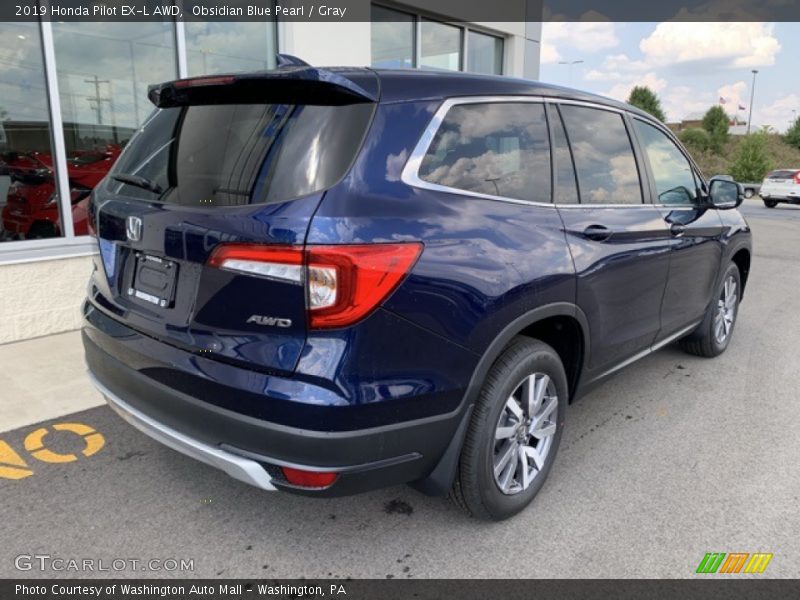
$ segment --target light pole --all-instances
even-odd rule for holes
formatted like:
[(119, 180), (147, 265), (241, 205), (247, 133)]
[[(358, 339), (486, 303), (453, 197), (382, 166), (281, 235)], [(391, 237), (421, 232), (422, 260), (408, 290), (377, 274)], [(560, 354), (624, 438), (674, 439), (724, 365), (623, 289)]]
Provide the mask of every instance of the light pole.
[(753, 80), (751, 88), (751, 98), (750, 102), (747, 129), (747, 134), (750, 135), (752, 116), (755, 84), (756, 76), (759, 70), (752, 70), (753, 76)]
[(568, 65), (569, 69), (568, 74), (569, 82), (569, 86), (572, 87), (573, 83), (572, 70), (574, 65), (581, 64), (585, 61), (581, 60), (575, 60), (573, 61), (559, 61), (558, 65)]

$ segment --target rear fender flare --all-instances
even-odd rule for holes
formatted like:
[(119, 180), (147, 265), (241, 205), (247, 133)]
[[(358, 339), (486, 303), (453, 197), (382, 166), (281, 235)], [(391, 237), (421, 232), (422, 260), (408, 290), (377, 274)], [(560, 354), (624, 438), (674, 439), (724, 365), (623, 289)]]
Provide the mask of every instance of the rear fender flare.
[[(445, 495), (450, 489), (454, 479), (459, 460), (468, 422), (488, 372), (512, 339), (527, 327), (547, 318), (558, 316), (565, 316), (575, 318), (580, 325), (584, 339), (584, 349), (580, 373), (585, 370), (589, 347), (589, 334), (588, 321), (582, 310), (576, 305), (566, 302), (560, 302), (545, 305), (532, 310), (516, 318), (505, 326), (489, 345), (481, 357), (473, 373), (459, 411), (459, 425), (447, 448), (436, 466), (426, 478), (411, 484), (418, 490), (429, 495)], [(574, 388), (579, 389), (580, 374)]]

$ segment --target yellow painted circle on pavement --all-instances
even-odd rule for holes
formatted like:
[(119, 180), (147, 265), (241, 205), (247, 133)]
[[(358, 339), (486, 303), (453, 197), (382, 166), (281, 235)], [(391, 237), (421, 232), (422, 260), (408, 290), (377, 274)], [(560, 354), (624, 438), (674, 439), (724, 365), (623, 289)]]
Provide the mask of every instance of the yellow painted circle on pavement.
[[(78, 457), (74, 454), (57, 453), (45, 447), (44, 438), (50, 432), (45, 428), (40, 428), (27, 435), (24, 442), (25, 449), (38, 460), (48, 463), (64, 463), (76, 461)], [(74, 433), (82, 437), (85, 444), (82, 454), (86, 457), (92, 456), (104, 447), (105, 443), (104, 437), (90, 426), (80, 423), (58, 423), (52, 426), (55, 431), (66, 431)]]

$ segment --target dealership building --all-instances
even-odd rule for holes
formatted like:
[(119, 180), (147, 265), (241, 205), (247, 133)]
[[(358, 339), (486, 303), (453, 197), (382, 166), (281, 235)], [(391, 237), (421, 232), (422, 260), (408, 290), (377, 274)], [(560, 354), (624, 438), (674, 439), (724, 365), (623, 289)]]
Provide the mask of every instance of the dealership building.
[(367, 0), (353, 0), (371, 13), (372, 22), (249, 21), (161, 22), (0, 22), (0, 287), (0, 344), (79, 328), (80, 306), (96, 248), (85, 216), (85, 201), (94, 186), (104, 177), (132, 135), (152, 111), (147, 95), (148, 85), (181, 77), (272, 68), (277, 53), (292, 54), (315, 66), (342, 65), (457, 70), (538, 79), (539, 72), (540, 21), (466, 22), (455, 1), (450, 13), (429, 13), (423, 1), (371, 3)]

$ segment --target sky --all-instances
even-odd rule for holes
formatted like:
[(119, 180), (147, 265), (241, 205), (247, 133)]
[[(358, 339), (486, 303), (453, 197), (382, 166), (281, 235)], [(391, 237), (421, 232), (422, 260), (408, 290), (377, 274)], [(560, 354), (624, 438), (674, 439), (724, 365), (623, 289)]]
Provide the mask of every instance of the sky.
[[(647, 85), (657, 94), (670, 122), (702, 113), (723, 98), (727, 101), (722, 107), (733, 117), (740, 105), (739, 120), (746, 120), (750, 105), (753, 69), (757, 69), (752, 124), (757, 127), (768, 125), (781, 132), (786, 130), (794, 116), (800, 116), (800, 85), (797, 73), (800, 54), (800, 23), (718, 22), (686, 23), (550, 22), (543, 24), (540, 79), (545, 82), (577, 88), (624, 101), (634, 85)], [(584, 61), (570, 66), (559, 62)]]

